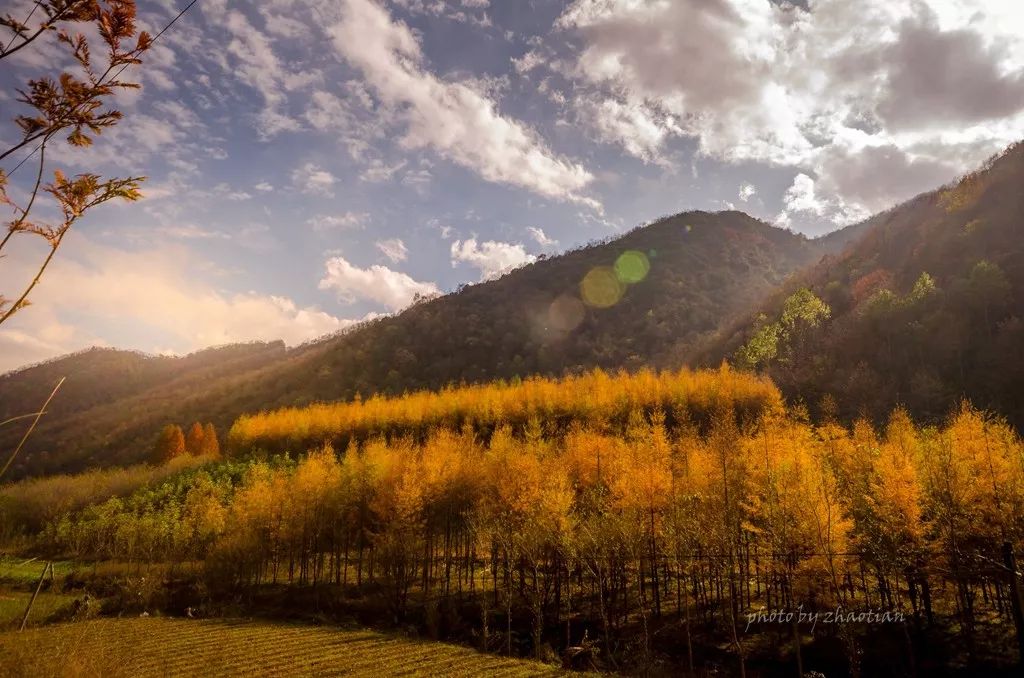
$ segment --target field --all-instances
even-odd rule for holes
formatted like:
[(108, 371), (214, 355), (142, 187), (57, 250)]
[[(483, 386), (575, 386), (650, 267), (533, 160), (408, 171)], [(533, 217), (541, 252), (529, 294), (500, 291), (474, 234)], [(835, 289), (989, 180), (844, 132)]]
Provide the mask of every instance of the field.
[[(34, 585), (37, 581), (46, 562), (35, 558), (29, 559), (0, 556), (0, 582), (8, 584), (21, 585)], [(53, 563), (54, 576), (59, 579), (71, 571), (72, 565), (71, 561), (58, 561)]]
[(405, 639), (368, 631), (304, 626), (245, 620), (193, 620), (158, 618), (105, 619), (101, 620), (43, 627), (22, 633), (11, 632), (0, 634), (0, 675), (10, 676), (155, 676), (219, 676), (223, 675), (274, 676), (335, 675), (358, 676), (552, 676), (564, 673), (543, 664), (482, 654), (464, 647)]
[[(20, 624), (34, 587), (44, 566), (43, 561), (0, 557), (0, 630), (15, 628)], [(53, 614), (72, 604), (77, 596), (59, 592), (48, 586), (37, 597), (28, 620), (30, 625), (37, 625), (44, 622)], [(54, 576), (60, 582), (70, 569), (70, 562), (54, 562)]]
[[(31, 596), (30, 592), (0, 589), (0, 629), (17, 628), (21, 621)], [(30, 625), (37, 625), (46, 621), (50, 616), (71, 605), (77, 596), (58, 593), (44, 592), (37, 597), (28, 620)]]

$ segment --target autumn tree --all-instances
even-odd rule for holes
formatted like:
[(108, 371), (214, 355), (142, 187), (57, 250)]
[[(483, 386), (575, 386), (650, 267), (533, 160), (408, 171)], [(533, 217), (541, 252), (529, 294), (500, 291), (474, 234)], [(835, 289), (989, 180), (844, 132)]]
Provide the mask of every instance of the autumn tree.
[[(964, 405), (940, 426), (918, 427), (903, 409), (893, 411), (883, 432), (865, 418), (848, 427), (833, 419), (813, 426), (804, 408), (767, 406), (744, 418), (745, 399), (707, 384), (737, 384), (722, 370), (714, 381), (688, 381), (705, 400), (701, 408), (684, 408), (679, 383), (651, 374), (516, 383), (509, 392), (522, 396), (518, 409), (500, 388), (451, 388), (430, 399), (414, 395), (287, 412), (293, 427), (335, 419), (376, 432), (366, 440), (352, 437), (342, 456), (323, 444), (297, 456), (208, 463), (101, 503), (79, 502), (73, 511), (46, 510), (43, 543), (79, 558), (133, 562), (203, 560), (209, 590), (254, 593), (261, 584), (309, 586), (319, 602), (321, 586), (392, 623), (421, 623), (433, 638), (470, 629), (483, 649), (542, 655), (548, 646), (578, 649), (600, 644), (604, 666), (647, 668), (680, 636), (690, 668), (712, 643), (742, 675), (748, 654), (772, 645), (778, 657), (802, 670), (808, 626), (748, 628), (744, 622), (754, 610), (909, 611), (920, 633), (952, 621), (969, 648), (982, 627), (1010, 619), (1009, 571), (999, 566), (1000, 546), (1021, 544), (1024, 524), (1024, 449), (1016, 433), (1001, 420)], [(871, 655), (859, 625), (840, 623), (824, 631), (843, 644), (854, 676), (856, 663)], [(63, 482), (27, 486), (8, 498), (62, 494)], [(164, 446), (183, 454), (186, 436), (170, 425)], [(459, 425), (420, 427), (455, 412), (469, 413)], [(283, 435), (288, 419), (260, 414), (260, 421)], [(562, 416), (584, 401), (590, 409), (566, 423)], [(915, 653), (915, 637), (905, 634), (907, 653)], [(871, 638), (905, 630), (873, 629)], [(464, 615), (478, 605), (480, 622)], [(480, 420), (500, 424), (485, 432)]]
[(189, 455), (196, 456), (203, 454), (205, 442), (205, 434), (204, 427), (196, 421), (189, 429), (185, 437), (185, 450)]
[(206, 474), (200, 474), (185, 496), (182, 508), (182, 519), (178, 525), (181, 542), (177, 550), (179, 555), (202, 560), (226, 526), (227, 510), (224, 505), (224, 490), (216, 485)]
[[(34, 236), (45, 242), (44, 257), (29, 280), (9, 298), (0, 293), (0, 324), (29, 304), (29, 296), (39, 282), (73, 224), (94, 207), (114, 199), (137, 201), (143, 176), (104, 180), (94, 172), (70, 176), (55, 168), (52, 182), (45, 183), (48, 147), (63, 135), (65, 143), (78, 148), (92, 146), (93, 138), (120, 122), (123, 113), (107, 106), (116, 93), (139, 85), (119, 78), (127, 67), (141, 63), (140, 57), (152, 43), (149, 35), (136, 29), (136, 6), (134, 0), (39, 0), (31, 11), (42, 10), (38, 23), (34, 26), (8, 15), (0, 19), (0, 24), (13, 33), (0, 57), (5, 59), (48, 33), (56, 36), (47, 47), (54, 50), (53, 60), (62, 62), (70, 56), (78, 72), (63, 71), (55, 78), (48, 75), (29, 81), (26, 89), (18, 89), (18, 101), (32, 110), (13, 119), (18, 129), (15, 142), (0, 154), (0, 162), (25, 149), (31, 149), (20, 165), (32, 159), (33, 177), (22, 186), (27, 197), (16, 202), (7, 191), (11, 175), (0, 169), (0, 205), (10, 208), (12, 213), (0, 243), (1, 254), (14, 235)], [(45, 193), (52, 197), (57, 218), (43, 222), (32, 215), (38, 200)], [(92, 51), (84, 34), (67, 32), (70, 24), (92, 24), (102, 43), (102, 50)]]
[(200, 455), (215, 458), (219, 458), (221, 455), (220, 445), (216, 429), (212, 423), (207, 423), (203, 428), (203, 443), (200, 449)]
[[(9, 12), (0, 18), (0, 25), (6, 28), (14, 35), (0, 43), (0, 60), (13, 55), (50, 31), (56, 30), (57, 26), (63, 23), (88, 22), (95, 18), (95, 0), (45, 0), (33, 3), (33, 8), (27, 20), (21, 22)], [(37, 10), (41, 10), (42, 14), (37, 24), (33, 25), (28, 23)]]
[(932, 618), (931, 591), (927, 571), (928, 552), (927, 545), (927, 524), (924, 518), (925, 503), (924, 486), (921, 475), (923, 466), (921, 437), (905, 409), (899, 408), (892, 413), (871, 474), (865, 529), (860, 540), (863, 549), (873, 561), (874, 565), (893, 578), (904, 576), (914, 613), (919, 614), (922, 608), (930, 622)]
[(158, 436), (151, 458), (154, 463), (159, 464), (164, 464), (186, 453), (186, 443), (184, 434), (180, 426), (172, 424), (168, 424), (161, 431)]

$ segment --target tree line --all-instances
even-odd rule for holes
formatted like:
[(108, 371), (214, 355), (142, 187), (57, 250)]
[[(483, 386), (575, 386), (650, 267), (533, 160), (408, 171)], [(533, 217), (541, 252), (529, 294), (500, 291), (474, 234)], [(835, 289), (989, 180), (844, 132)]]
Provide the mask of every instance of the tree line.
[(751, 422), (767, 411), (781, 412), (784, 406), (781, 394), (768, 378), (733, 370), (725, 363), (717, 370), (654, 371), (647, 368), (632, 372), (611, 373), (598, 369), (557, 379), (542, 377), (447, 387), (438, 391), (417, 391), (394, 397), (376, 395), (347, 402), (321, 403), (240, 416), (229, 431), (227, 446), (230, 453), (246, 453), (255, 449), (271, 452), (305, 450), (328, 442), (342, 450), (353, 440), (410, 435), (420, 441), (439, 427), (460, 430), (466, 426), (485, 438), (503, 424), (520, 433), (530, 422), (542, 424), (547, 435), (560, 435), (576, 424), (602, 429), (622, 431), (633, 411), (648, 413), (659, 410), (665, 414), (669, 428), (688, 422), (705, 426), (715, 410), (731, 409), (741, 422)]
[[(740, 670), (765, 636), (783, 643), (797, 661), (808, 629), (747, 626), (748, 614), (763, 609), (900, 611), (906, 617), (899, 631), (914, 641), (896, 656), (909, 664), (920, 659), (925, 634), (944, 629), (967, 662), (984, 661), (993, 627), (1006, 638), (1013, 627), (1014, 581), (1003, 561), (1003, 548), (1020, 549), (1024, 533), (1024, 447), (1012, 427), (964, 403), (941, 426), (917, 427), (903, 409), (894, 410), (882, 431), (864, 419), (848, 427), (831, 420), (812, 425), (802, 408), (766, 408), (749, 418), (742, 392), (731, 401), (727, 387), (740, 377), (727, 371), (705, 374), (705, 396), (716, 403), (704, 421), (607, 396), (627, 410), (622, 422), (592, 417), (552, 423), (534, 413), (519, 427), (495, 417), (493, 429), (483, 435), (479, 419), (463, 418), (460, 428), (395, 429), (349, 440), (343, 452), (326, 443), (293, 459), (282, 457), (237, 459), (190, 472), (127, 498), (101, 503), (53, 521), (39, 538), (46, 548), (77, 558), (159, 562), (202, 561), (211, 591), (246, 592), (267, 584), (362, 592), (378, 601), (392, 621), (445, 619), (449, 629), (470, 628), (482, 648), (540, 656), (548, 646), (585, 648), (611, 666), (627, 656), (646, 665), (661, 655), (694, 669), (706, 655), (710, 637), (728, 648), (727, 661)], [(863, 661), (869, 628), (841, 625), (822, 630), (844, 647), (851, 675)], [(636, 376), (621, 375), (605, 381), (607, 393), (627, 393)], [(422, 395), (377, 404), (395, 412)]]
[(156, 464), (165, 464), (176, 458), (183, 456), (218, 458), (220, 454), (220, 446), (216, 429), (212, 423), (202, 424), (195, 422), (189, 429), (187, 435), (178, 424), (169, 424), (163, 427), (158, 436), (151, 455), (151, 461)]

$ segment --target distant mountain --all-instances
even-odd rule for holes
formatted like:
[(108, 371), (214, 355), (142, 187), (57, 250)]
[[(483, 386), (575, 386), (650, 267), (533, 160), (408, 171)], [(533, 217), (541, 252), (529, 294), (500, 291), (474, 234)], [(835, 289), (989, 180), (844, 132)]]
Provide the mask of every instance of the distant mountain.
[[(176, 407), (217, 384), (228, 383), (239, 376), (256, 372), (268, 365), (281, 362), (288, 355), (284, 343), (279, 342), (240, 344), (204, 350), (185, 357), (148, 356), (142, 353), (104, 348), (93, 348), (0, 376), (0, 421), (38, 410), (62, 376), (66, 379), (10, 473), (14, 476), (64, 469), (77, 469), (95, 462), (82, 460), (94, 449), (112, 449), (122, 440), (134, 440), (140, 430), (148, 431), (164, 422), (163, 412)], [(13, 450), (30, 422), (26, 420), (0, 428), (0, 449), (6, 454)], [(111, 454), (110, 460), (96, 459), (95, 465), (107, 465), (125, 460), (137, 461), (143, 456)]]
[[(830, 409), (847, 418), (862, 414), (881, 419), (895, 404), (904, 404), (918, 419), (939, 420), (963, 398), (1006, 416), (1019, 427), (1024, 426), (1024, 144), (1018, 144), (955, 184), (921, 196), (853, 228), (862, 233), (839, 256), (829, 256), (770, 296), (757, 311), (725, 331), (702, 353), (702, 362), (715, 364), (724, 357), (768, 372), (790, 398), (802, 398), (816, 415)], [(828, 309), (814, 305), (820, 299)]]
[[(836, 246), (775, 228), (739, 212), (693, 212), (665, 218), (618, 238), (541, 260), (490, 282), (468, 286), (441, 298), (420, 302), (396, 316), (380, 319), (338, 335), (288, 351), (279, 344), (255, 344), (214, 349), (183, 358), (153, 358), (134, 353), (95, 349), (0, 377), (0, 413), (16, 415), (40, 404), (61, 375), (69, 380), (17, 464), (15, 475), (31, 475), (137, 461), (145, 457), (159, 428), (167, 422), (213, 421), (222, 431), (243, 411), (440, 386), (447, 384), (579, 371), (594, 367), (679, 366), (728, 319), (739, 317), (792, 273), (813, 263)], [(13, 448), (22, 427), (0, 428), (0, 450)]]
[(69, 377), (48, 409), (53, 418), (63, 418), (88, 409), (105, 405), (143, 393), (155, 387), (184, 382), (192, 378), (203, 381), (248, 367), (263, 364), (285, 356), (285, 343), (280, 342), (241, 344), (203, 350), (184, 357), (150, 356), (140, 352), (103, 348), (93, 348), (15, 371), (0, 376), (0, 421), (23, 414), (42, 403), (48, 393), (62, 377)]

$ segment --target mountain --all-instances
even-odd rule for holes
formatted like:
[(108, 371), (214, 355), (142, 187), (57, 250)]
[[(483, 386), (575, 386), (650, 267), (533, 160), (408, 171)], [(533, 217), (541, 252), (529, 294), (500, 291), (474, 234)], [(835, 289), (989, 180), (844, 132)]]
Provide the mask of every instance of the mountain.
[[(288, 355), (284, 343), (279, 342), (240, 344), (203, 350), (184, 357), (148, 356), (139, 352), (100, 348), (86, 350), (0, 376), (0, 421), (37, 411), (61, 378), (65, 380), (11, 471), (11, 476), (25, 475), (29, 469), (47, 470), (63, 468), (66, 461), (72, 470), (83, 466), (73, 461), (85, 450), (115, 445), (126, 436), (131, 440), (138, 428), (160, 427), (164, 410), (188, 401), (198, 392), (280, 362)], [(0, 428), (0, 448), (6, 452), (15, 448), (31, 420), (23, 420)], [(126, 457), (135, 461), (142, 457)]]
[(723, 358), (768, 372), (789, 397), (803, 399), (815, 415), (836, 413), (845, 418), (863, 414), (879, 420), (899, 403), (925, 422), (940, 420), (965, 397), (976, 406), (1000, 413), (1019, 427), (1024, 426), (1024, 241), (1024, 144), (1017, 144), (958, 182), (923, 195), (855, 227), (863, 233), (837, 256), (828, 256), (772, 294), (756, 312), (722, 332), (701, 354), (703, 363), (715, 364)]
[(203, 350), (185, 357), (149, 356), (144, 353), (106, 348), (92, 348), (0, 376), (0, 421), (27, 413), (33, 404), (40, 406), (47, 395), (40, 388), (52, 388), (63, 377), (69, 377), (48, 409), (53, 418), (61, 418), (143, 393), (152, 388), (189, 383), (190, 379), (200, 382), (208, 381), (222, 374), (234, 372), (269, 362), (285, 355), (284, 342), (241, 344)]
[[(420, 302), (396, 316), (379, 319), (317, 342), (287, 350), (279, 343), (224, 347), (181, 358), (150, 357), (119, 351), (93, 350), (0, 376), (0, 414), (13, 417), (41, 404), (61, 375), (69, 379), (17, 463), (13, 476), (23, 476), (138, 461), (147, 456), (158, 428), (169, 422), (212, 421), (223, 431), (240, 413), (274, 407), (439, 386), (542, 374), (555, 375), (598, 367), (679, 366), (729, 318), (740, 317), (792, 273), (811, 264), (836, 247), (776, 228), (738, 212), (691, 212), (661, 219), (617, 238), (537, 261), (495, 280), (465, 287), (444, 297)], [(13, 449), (24, 427), (8, 426), (0, 429), (0, 449)]]

